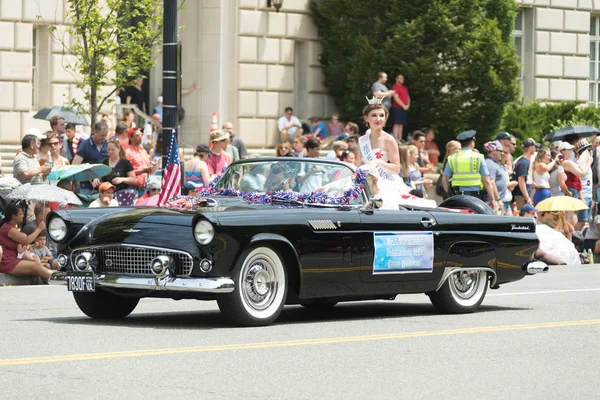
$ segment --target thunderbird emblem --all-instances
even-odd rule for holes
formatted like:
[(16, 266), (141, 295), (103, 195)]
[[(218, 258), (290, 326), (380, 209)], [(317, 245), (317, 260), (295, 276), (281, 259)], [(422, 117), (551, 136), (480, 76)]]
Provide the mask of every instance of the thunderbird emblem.
[(136, 233), (142, 231), (138, 229), (124, 229), (123, 232), (128, 233)]

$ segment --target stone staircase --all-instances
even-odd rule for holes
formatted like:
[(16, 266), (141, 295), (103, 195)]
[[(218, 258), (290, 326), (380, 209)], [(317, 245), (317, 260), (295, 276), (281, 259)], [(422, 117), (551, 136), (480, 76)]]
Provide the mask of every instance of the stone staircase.
[[(14, 158), (21, 146), (16, 144), (0, 144), (0, 153), (1, 161), (0, 165), (2, 172), (5, 177), (9, 177), (12, 176), (12, 163)], [(274, 149), (264, 148), (262, 149), (248, 149), (249, 154), (257, 154), (261, 156), (274, 156)], [(188, 160), (192, 158), (195, 152), (195, 148), (187, 148), (187, 147), (183, 149), (184, 156), (184, 160)]]

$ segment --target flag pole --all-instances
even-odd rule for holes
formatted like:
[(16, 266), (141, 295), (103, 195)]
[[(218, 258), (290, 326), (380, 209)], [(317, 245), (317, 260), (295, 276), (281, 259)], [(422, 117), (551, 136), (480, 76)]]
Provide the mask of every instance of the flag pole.
[(164, 0), (164, 16), (163, 39), (163, 110), (162, 133), (163, 137), (162, 152), (163, 180), (164, 180), (164, 171), (167, 165), (167, 161), (172, 138), (177, 135), (178, 117), (178, 106), (177, 102), (179, 97), (177, 91), (178, 52), (177, 31), (177, 0)]

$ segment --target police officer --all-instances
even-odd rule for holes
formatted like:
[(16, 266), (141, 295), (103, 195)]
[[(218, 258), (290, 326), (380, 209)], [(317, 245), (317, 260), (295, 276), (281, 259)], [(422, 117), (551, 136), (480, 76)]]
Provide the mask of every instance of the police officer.
[[(483, 189), (485, 185), (485, 190), (487, 192), (490, 206), (495, 210), (497, 207), (496, 199), (493, 195), (493, 186), (489, 176), (489, 171), (482, 155), (474, 151), (476, 131), (470, 130), (461, 133), (456, 138), (461, 144), (461, 150), (457, 153), (449, 157), (445, 168), (443, 172), (442, 185), (447, 192), (456, 195), (468, 195), (484, 199), (484, 193)], [(448, 190), (451, 182), (452, 187), (452, 191)]]

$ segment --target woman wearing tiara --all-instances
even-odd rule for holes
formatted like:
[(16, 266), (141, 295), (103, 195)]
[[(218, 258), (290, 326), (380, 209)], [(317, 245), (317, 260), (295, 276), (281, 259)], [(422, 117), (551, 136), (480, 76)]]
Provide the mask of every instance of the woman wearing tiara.
[(359, 140), (360, 153), (357, 162), (358, 167), (364, 169), (377, 178), (377, 189), (382, 200), (384, 209), (398, 209), (399, 204), (410, 204), (428, 207), (435, 206), (435, 202), (431, 202), (425, 199), (417, 199), (409, 195), (411, 188), (406, 185), (399, 175), (401, 169), (398, 145), (394, 137), (383, 130), (388, 116), (388, 111), (382, 104), (380, 99), (375, 97), (363, 108), (363, 116), (366, 125), (369, 129)]

